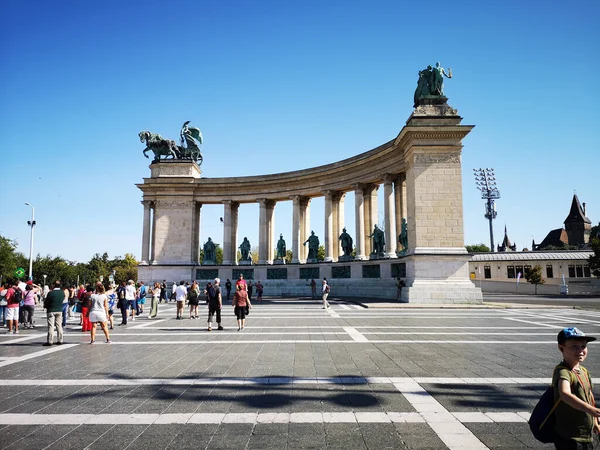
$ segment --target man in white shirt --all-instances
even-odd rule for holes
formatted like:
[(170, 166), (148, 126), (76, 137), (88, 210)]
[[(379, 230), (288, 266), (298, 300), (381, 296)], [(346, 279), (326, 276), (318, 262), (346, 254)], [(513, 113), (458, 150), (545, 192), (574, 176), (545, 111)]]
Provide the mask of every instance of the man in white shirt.
[(135, 285), (133, 280), (129, 280), (127, 286), (126, 285), (125, 299), (127, 303), (127, 309), (131, 309), (131, 320), (134, 321), (135, 319), (135, 315), (137, 310), (136, 299), (136, 290)]
[(327, 302), (327, 298), (329, 294), (330, 290), (328, 283), (326, 278), (324, 278), (322, 283), (323, 285), (322, 289), (322, 293), (323, 309), (329, 308), (329, 303)]
[(187, 290), (185, 286), (185, 282), (180, 280), (180, 284), (177, 287), (175, 291), (175, 295), (177, 307), (177, 320), (183, 319), (182, 317), (185, 301), (187, 297)]

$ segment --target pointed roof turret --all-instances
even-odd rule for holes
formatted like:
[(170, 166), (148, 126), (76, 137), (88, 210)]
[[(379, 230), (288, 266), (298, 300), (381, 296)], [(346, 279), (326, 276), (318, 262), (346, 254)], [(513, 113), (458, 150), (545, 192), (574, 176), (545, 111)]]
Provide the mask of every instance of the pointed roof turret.
[(586, 217), (578, 198), (576, 194), (574, 194), (570, 211), (568, 217), (565, 219), (564, 224), (571, 223), (587, 223), (591, 224), (590, 219)]

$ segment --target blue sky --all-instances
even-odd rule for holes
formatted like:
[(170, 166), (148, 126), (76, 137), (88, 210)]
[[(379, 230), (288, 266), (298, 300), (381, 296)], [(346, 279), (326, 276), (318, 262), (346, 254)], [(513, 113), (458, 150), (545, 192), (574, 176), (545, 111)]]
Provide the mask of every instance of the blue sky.
[[(588, 216), (595, 225), (600, 221), (600, 201), (595, 177), (599, 175), (599, 96), (595, 71), (600, 45), (598, 1), (411, 2), (375, 1), (107, 1), (103, 2), (6, 0), (0, 3), (0, 43), (2, 54), (0, 121), (3, 167), (0, 192), (4, 213), (0, 217), (0, 234), (18, 241), (20, 251), (29, 253), (29, 202), (36, 208), (35, 253), (60, 255), (70, 260), (87, 261), (96, 253), (141, 254), (142, 193), (134, 186), (150, 174), (137, 133), (147, 129), (175, 140), (183, 122), (189, 120), (204, 133), (202, 176), (211, 177), (256, 175), (301, 169), (337, 161), (369, 150), (396, 136), (411, 113), (418, 70), (439, 60), (455, 77), (444, 84), (449, 103), (464, 117), (463, 124), (477, 125), (463, 143), (463, 181), (465, 243), (489, 243), (488, 222), (483, 218), (484, 204), (474, 184), (473, 167), (494, 167), (502, 197), (497, 203), (496, 242), (501, 240), (505, 224), (519, 249), (541, 241), (549, 230), (563, 226), (574, 191), (588, 207)], [(222, 242), (221, 207), (208, 206), (203, 210), (201, 239)], [(258, 204), (241, 206), (239, 234), (258, 244)], [(289, 238), (291, 231), (291, 205), (286, 201), (275, 208), (275, 231)], [(323, 200), (313, 200), (310, 227), (323, 236)], [(349, 230), (353, 235), (353, 196), (348, 194), (346, 216)]]

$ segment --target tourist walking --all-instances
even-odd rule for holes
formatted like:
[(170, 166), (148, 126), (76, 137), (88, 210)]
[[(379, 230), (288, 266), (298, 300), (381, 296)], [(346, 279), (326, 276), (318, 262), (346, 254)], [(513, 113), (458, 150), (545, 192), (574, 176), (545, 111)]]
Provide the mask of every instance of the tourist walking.
[(220, 280), (219, 278), (215, 278), (214, 283), (211, 287), (208, 293), (209, 299), (208, 326), (207, 330), (212, 332), (212, 318), (216, 313), (216, 321), (218, 325), (218, 330), (223, 330), (221, 323), (222, 297), (221, 293)]
[(179, 285), (174, 290), (175, 294), (175, 298), (177, 307), (177, 314), (176, 319), (181, 321), (184, 308), (184, 306), (187, 296), (187, 290), (185, 286), (185, 281), (181, 280)]
[(117, 298), (116, 291), (116, 285), (109, 285), (110, 290), (106, 292), (108, 299), (108, 321), (109, 329), (112, 330), (114, 329), (114, 309), (116, 305)]
[(245, 318), (247, 314), (248, 309), (252, 307), (251, 303), (249, 299), (248, 294), (243, 288), (241, 284), (236, 286), (237, 289), (234, 295), (232, 303), (237, 320), (238, 327), (238, 331), (243, 330), (245, 325)]
[(66, 329), (67, 319), (69, 315), (69, 294), (70, 296), (69, 290), (67, 284), (63, 285), (63, 291), (65, 295), (62, 305), (62, 325), (63, 329)]
[(34, 328), (34, 316), (36, 300), (37, 295), (40, 291), (40, 287), (28, 281), (25, 292), (23, 295), (23, 303), (24, 317), (23, 315), (24, 320), (22, 325), (26, 328)]
[(317, 296), (317, 288), (316, 283), (314, 279), (311, 279), (311, 283), (310, 283), (312, 299), (315, 299)]
[(230, 296), (232, 287), (232, 283), (231, 283), (230, 279), (227, 279), (225, 285), (225, 286), (227, 297), (228, 302), (230, 300)]
[(150, 290), (151, 298), (151, 307), (150, 312), (148, 316), (149, 319), (156, 318), (158, 311), (158, 304), (163, 294), (163, 290), (161, 286), (158, 282), (155, 282), (153, 286)]
[(91, 340), (90, 344), (94, 344), (95, 342), (97, 324), (100, 323), (102, 330), (105, 335), (107, 344), (111, 342), (107, 325), (108, 317), (108, 298), (105, 292), (105, 288), (101, 283), (97, 283), (95, 293), (91, 295), (91, 306), (89, 315), (89, 319), (92, 324), (91, 331)]
[(135, 285), (133, 280), (129, 280), (126, 286), (125, 297), (127, 304), (127, 309), (131, 311), (131, 320), (135, 322), (135, 317), (137, 310), (136, 292)]
[(248, 298), (250, 301), (253, 293), (253, 285), (251, 280), (249, 280), (247, 286)]
[(327, 278), (324, 278), (322, 283), (323, 285), (322, 289), (322, 293), (323, 309), (329, 308), (330, 306), (327, 300), (327, 298), (330, 292), (330, 288), (327, 282)]
[(144, 304), (145, 306), (146, 300), (146, 287), (143, 282), (140, 282), (138, 288), (136, 292), (137, 306), (137, 315), (139, 315), (143, 314)]
[(397, 290), (397, 299), (395, 300), (399, 301), (401, 300), (402, 288), (405, 287), (405, 282), (399, 277), (398, 277), (396, 282)]
[(259, 280), (255, 285), (257, 293), (257, 300), (260, 304), (262, 302), (263, 290), (263, 286)]
[(6, 293), (5, 298), (7, 302), (6, 311), (6, 320), (8, 327), (8, 333), (18, 334), (19, 310), (21, 298), (21, 292), (18, 286), (15, 282), (12, 287), (9, 286)]
[(6, 310), (7, 304), (6, 295), (8, 290), (10, 286), (7, 282), (2, 287), (0, 291), (0, 313), (2, 316), (2, 326), (3, 328), (6, 324)]
[(53, 345), (55, 327), (57, 332), (57, 345), (63, 344), (63, 333), (62, 320), (63, 302), (65, 299), (65, 293), (61, 288), (61, 282), (56, 279), (53, 290), (48, 293), (44, 302), (44, 307), (47, 313), (47, 342), (42, 345), (49, 346)]
[(122, 281), (120, 285), (117, 289), (117, 307), (121, 312), (122, 317), (122, 321), (118, 326), (127, 325), (127, 311), (126, 288), (126, 282)]
[(85, 291), (81, 297), (81, 303), (82, 325), (82, 332), (86, 332), (90, 331), (92, 327), (91, 323), (89, 319), (89, 315), (91, 306), (91, 296), (94, 290), (92, 286), (88, 285)]
[(198, 312), (199, 298), (200, 290), (197, 282), (195, 280), (191, 286), (188, 290), (187, 297), (190, 309), (190, 319), (198, 319)]
[(238, 285), (242, 285), (244, 290), (248, 291), (247, 290), (247, 284), (244, 278), (243, 274), (240, 273), (236, 282), (236, 291)]
[(167, 303), (167, 285), (166, 280), (162, 280), (164, 281), (160, 284), (160, 304), (164, 300), (165, 303)]

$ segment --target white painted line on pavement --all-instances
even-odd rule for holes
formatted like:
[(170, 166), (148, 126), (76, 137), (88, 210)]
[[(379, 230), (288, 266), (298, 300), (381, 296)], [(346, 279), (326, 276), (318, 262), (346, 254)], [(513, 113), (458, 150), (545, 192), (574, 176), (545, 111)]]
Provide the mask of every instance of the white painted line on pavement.
[(238, 413), (171, 413), (159, 414), (155, 413), (139, 414), (32, 414), (14, 413), (0, 414), (0, 425), (48, 425), (113, 424), (117, 425), (184, 424), (236, 424), (297, 423), (427, 423), (450, 449), (487, 449), (463, 424), (458, 417), (465, 417), (465, 423), (514, 422), (525, 422), (525, 412), (489, 413), (469, 413), (393, 412), (351, 412)]
[(33, 335), (28, 335), (14, 338), (8, 341), (0, 342), (0, 345), (9, 345), (34, 339), (38, 338), (43, 335), (41, 334), (37, 334)]
[(470, 430), (461, 423), (457, 417), (452, 414), (432, 396), (415, 381), (407, 381), (409, 382), (395, 383), (393, 384), (404, 396), (450, 450), (467, 448), (472, 449), (488, 449)]
[(10, 360), (0, 362), (0, 367), (3, 367), (12, 364), (24, 361), (59, 351), (71, 348), (76, 346), (80, 344), (62, 344), (64, 345), (50, 347), (47, 349), (39, 351), (18, 357), (16, 357)]
[(212, 377), (208, 376), (197, 378), (90, 378), (66, 379), (0, 379), (0, 385), (13, 386), (81, 386), (95, 385), (102, 386), (173, 385), (246, 385), (319, 384), (345, 385), (368, 384), (391, 384), (395, 383), (453, 385), (507, 385), (505, 384), (528, 386), (547, 385), (551, 383), (551, 378), (492, 378), (477, 377), (473, 378), (447, 377), (363, 377), (359, 376), (329, 377), (284, 377), (280, 376), (270, 377)]
[(330, 315), (333, 318), (340, 318), (340, 316), (332, 309), (334, 308), (329, 307), (325, 309)]
[(352, 327), (344, 327), (344, 329), (352, 339), (356, 342), (360, 342), (362, 343), (369, 342), (369, 340), (362, 334), (359, 331)]
[(541, 326), (549, 328), (559, 329), (564, 328), (561, 326), (536, 322), (516, 318), (508, 317), (504, 317), (505, 320), (507, 320), (525, 323), (533, 325)]
[(147, 322), (135, 325), (129, 327), (129, 329), (136, 329), (141, 328), (148, 327), (151, 325), (157, 324), (165, 321), (169, 319), (148, 319), (148, 321)]

